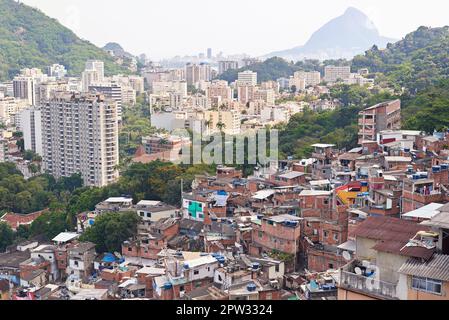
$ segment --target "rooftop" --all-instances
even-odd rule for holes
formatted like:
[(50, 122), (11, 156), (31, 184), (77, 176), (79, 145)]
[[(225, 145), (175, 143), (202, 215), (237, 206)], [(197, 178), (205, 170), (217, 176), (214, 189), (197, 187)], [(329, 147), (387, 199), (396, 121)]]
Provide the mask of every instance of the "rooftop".
[(411, 239), (415, 237), (419, 231), (428, 231), (429, 229), (415, 222), (389, 217), (373, 217), (369, 217), (354, 230), (354, 236), (356, 237), (372, 239), (377, 241), (377, 244), (372, 248), (375, 250), (395, 254), (426, 259), (430, 258), (435, 250), (435, 248), (429, 248), (418, 246), (407, 246)]
[(398, 272), (404, 274), (425, 278), (429, 278), (434, 279), (445, 281), (449, 281), (449, 255), (435, 254), (429, 261), (423, 262), (418, 259), (411, 259), (402, 265)]

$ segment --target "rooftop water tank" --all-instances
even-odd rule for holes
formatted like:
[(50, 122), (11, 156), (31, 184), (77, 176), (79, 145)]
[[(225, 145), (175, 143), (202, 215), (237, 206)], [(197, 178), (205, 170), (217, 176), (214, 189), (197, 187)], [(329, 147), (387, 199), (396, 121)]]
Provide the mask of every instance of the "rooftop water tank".
[(255, 292), (257, 290), (257, 286), (253, 283), (249, 283), (251, 284), (248, 284), (247, 289), (249, 292)]
[(260, 264), (258, 263), (252, 263), (252, 270), (259, 270), (260, 266)]
[(432, 168), (432, 172), (435, 173), (441, 172), (441, 167), (439, 166), (433, 166)]

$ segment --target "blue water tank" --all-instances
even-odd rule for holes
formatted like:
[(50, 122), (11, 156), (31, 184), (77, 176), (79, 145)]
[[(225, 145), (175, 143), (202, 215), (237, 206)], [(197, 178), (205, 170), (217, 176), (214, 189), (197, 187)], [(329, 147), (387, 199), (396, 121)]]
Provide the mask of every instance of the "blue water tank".
[(172, 288), (172, 284), (170, 282), (166, 282), (163, 287), (163, 288), (167, 290)]
[(433, 165), (432, 170), (433, 173), (437, 173), (441, 172), (441, 167), (439, 166), (434, 166)]
[(368, 182), (367, 182), (363, 181), (365, 182), (361, 182), (361, 186), (363, 187), (367, 187), (368, 186)]
[(409, 153), (410, 151), (410, 149), (408, 148), (404, 148), (404, 152), (406, 153)]
[(249, 283), (251, 284), (248, 284), (247, 289), (249, 292), (255, 292), (257, 290), (257, 286), (253, 283)]
[(441, 164), (441, 170), (444, 171), (448, 170), (449, 168), (449, 164)]
[(260, 266), (260, 264), (258, 263), (252, 263), (252, 269), (255, 270), (259, 270)]

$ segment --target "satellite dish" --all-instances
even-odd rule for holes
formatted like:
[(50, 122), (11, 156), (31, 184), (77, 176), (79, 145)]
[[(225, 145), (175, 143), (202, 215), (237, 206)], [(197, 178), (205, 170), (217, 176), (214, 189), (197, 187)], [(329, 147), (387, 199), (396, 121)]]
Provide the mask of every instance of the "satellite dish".
[(357, 275), (362, 275), (362, 270), (358, 267), (357, 266), (354, 270)]
[(349, 252), (345, 251), (343, 253), (343, 258), (347, 261), (349, 262), (351, 259), (351, 254)]

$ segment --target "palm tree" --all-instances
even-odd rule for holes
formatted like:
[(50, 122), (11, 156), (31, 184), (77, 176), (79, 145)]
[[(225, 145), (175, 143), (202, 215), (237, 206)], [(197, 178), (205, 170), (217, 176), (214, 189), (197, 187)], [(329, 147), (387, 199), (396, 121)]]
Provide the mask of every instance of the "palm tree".
[(218, 130), (219, 129), (222, 133), (223, 129), (225, 129), (226, 127), (226, 125), (224, 123), (220, 122), (218, 122), (216, 126)]

